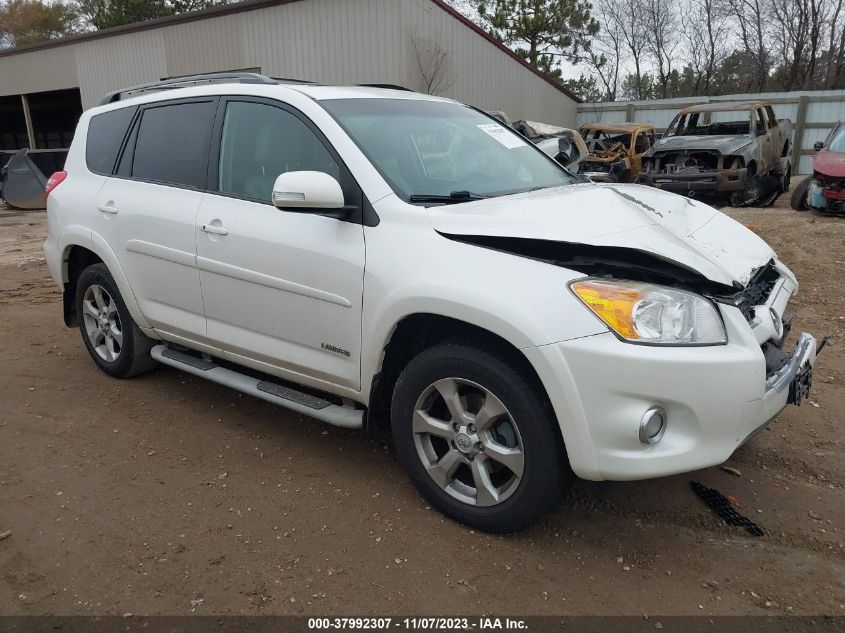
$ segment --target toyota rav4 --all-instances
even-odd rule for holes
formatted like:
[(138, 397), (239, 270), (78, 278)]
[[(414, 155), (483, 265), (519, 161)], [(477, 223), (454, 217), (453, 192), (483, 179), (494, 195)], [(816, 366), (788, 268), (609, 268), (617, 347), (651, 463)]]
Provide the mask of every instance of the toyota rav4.
[(695, 200), (637, 185), (583, 183), (524, 138), (479, 110), (451, 100), (396, 89), (295, 84), (247, 74), (162, 82), (117, 92), (81, 116), (64, 170), (47, 183), (49, 230), (44, 249), (50, 272), (64, 292), (64, 323), (78, 327), (94, 363), (109, 376), (127, 379), (162, 363), (341, 427), (392, 433), (398, 459), (421, 494), (450, 518), (497, 533), (524, 528), (557, 502), (574, 475), (589, 480), (630, 480), (663, 476), (720, 464), (791, 402), (806, 396), (818, 345), (809, 333), (787, 338), (792, 320), (784, 313), (799, 284), (762, 239), (717, 210)]

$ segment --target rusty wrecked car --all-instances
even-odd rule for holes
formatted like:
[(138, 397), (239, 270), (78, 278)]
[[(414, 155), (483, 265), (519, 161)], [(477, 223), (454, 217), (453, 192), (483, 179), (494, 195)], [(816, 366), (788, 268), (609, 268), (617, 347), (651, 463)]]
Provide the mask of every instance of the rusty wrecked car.
[(770, 203), (781, 193), (788, 191), (792, 171), (790, 158), (792, 124), (790, 120), (777, 118), (770, 104), (764, 101), (716, 102), (689, 107), (680, 111), (670, 124), (665, 133), (643, 157), (643, 165), (636, 182), (693, 197), (700, 195), (729, 195), (731, 205), (740, 206), (763, 202)]
[(578, 129), (587, 146), (588, 156), (579, 166), (579, 173), (584, 175), (597, 182), (633, 182), (641, 168), (643, 155), (655, 142), (655, 129), (653, 125), (643, 123), (595, 122), (583, 125)]
[(816, 152), (813, 158), (813, 174), (802, 181), (794, 190), (790, 205), (796, 210), (807, 210), (812, 209), (834, 213), (845, 213), (845, 121), (840, 121), (831, 131), (825, 140), (815, 143), (814, 148)]

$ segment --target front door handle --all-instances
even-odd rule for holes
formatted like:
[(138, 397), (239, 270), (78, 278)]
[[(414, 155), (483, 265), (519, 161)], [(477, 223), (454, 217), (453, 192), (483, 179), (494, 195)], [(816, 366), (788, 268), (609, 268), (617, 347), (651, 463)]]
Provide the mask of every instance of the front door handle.
[(211, 234), (224, 236), (228, 234), (228, 230), (224, 227), (212, 224), (204, 224), (200, 227), (203, 232)]
[(98, 205), (97, 208), (100, 212), (112, 214), (118, 214), (118, 209), (115, 204), (111, 201), (107, 202), (109, 203)]

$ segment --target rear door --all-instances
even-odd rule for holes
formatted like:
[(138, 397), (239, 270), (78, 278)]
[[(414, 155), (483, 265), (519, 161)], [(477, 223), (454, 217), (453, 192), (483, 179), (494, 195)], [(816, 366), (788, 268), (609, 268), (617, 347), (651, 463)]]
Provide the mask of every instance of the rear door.
[(303, 114), (279, 101), (233, 97), (222, 101), (213, 145), (208, 190), (197, 217), (196, 235), (198, 263), (210, 343), (229, 352), (290, 372), (292, 378), (304, 376), (353, 388), (360, 387), (361, 317), (365, 253), (362, 223), (313, 214), (279, 210), (271, 202), (272, 185), (281, 173), (295, 171), (322, 171), (339, 180), (347, 205), (361, 207), (364, 195), (328, 141)]
[(169, 334), (193, 340), (203, 340), (205, 333), (205, 319), (196, 261), (195, 222), (206, 181), (209, 145), (218, 98), (205, 98), (151, 103), (141, 107), (136, 116), (114, 176), (109, 178), (97, 196), (95, 229), (113, 249), (144, 315), (154, 328)]

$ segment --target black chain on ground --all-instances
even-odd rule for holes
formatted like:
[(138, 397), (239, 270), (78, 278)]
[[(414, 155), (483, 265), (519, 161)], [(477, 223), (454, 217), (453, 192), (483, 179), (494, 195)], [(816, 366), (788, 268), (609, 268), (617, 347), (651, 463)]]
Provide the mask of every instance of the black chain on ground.
[(692, 489), (699, 498), (707, 505), (728, 525), (735, 526), (744, 527), (751, 535), (759, 537), (764, 535), (764, 530), (754, 522), (737, 512), (729, 500), (717, 490), (705, 486), (698, 482), (692, 481), (690, 484)]

